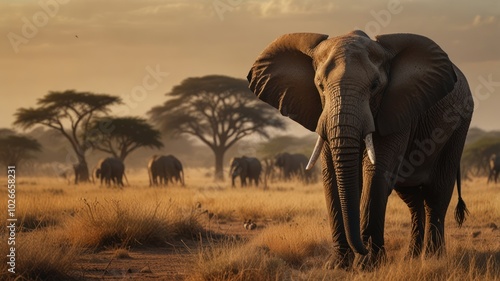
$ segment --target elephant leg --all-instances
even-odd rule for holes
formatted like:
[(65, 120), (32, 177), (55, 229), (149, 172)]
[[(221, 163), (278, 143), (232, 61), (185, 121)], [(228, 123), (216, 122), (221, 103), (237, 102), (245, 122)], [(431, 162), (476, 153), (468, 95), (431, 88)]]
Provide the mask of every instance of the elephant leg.
[(428, 185), (424, 185), (422, 189), (424, 197), (425, 209), (426, 216), (425, 231), (426, 240), (425, 243), (425, 256), (442, 255), (445, 251), (444, 227), (446, 213), (452, 196), (464, 144), (470, 121), (461, 124), (451, 135), (447, 142), (444, 146), (436, 163), (432, 170), (431, 178)]
[(443, 254), (445, 250), (444, 232), (445, 218), (447, 209), (450, 202), (457, 172), (457, 167), (444, 167), (445, 161), (440, 161), (435, 170), (435, 176), (430, 182), (430, 184), (422, 186), (422, 192), (424, 200), (425, 218), (425, 257), (431, 257), (435, 255), (439, 256)]
[(363, 157), (363, 184), (360, 203), (361, 213), (361, 233), (363, 242), (369, 246), (369, 254), (363, 257), (359, 261), (359, 266), (363, 268), (370, 268), (375, 267), (386, 261), (386, 253), (384, 244), (385, 222), (386, 210), (388, 198), (395, 184), (398, 177), (397, 171), (399, 170), (400, 155), (404, 155), (410, 135), (410, 130), (383, 137), (375, 134), (373, 140), (377, 155), (376, 156), (377, 161), (375, 167), (371, 163), (365, 150)]
[(322, 168), (323, 182), (327, 207), (329, 222), (331, 230), (333, 242), (333, 252), (331, 258), (328, 262), (328, 268), (334, 268), (338, 267), (343, 268), (349, 268), (352, 266), (354, 259), (354, 253), (348, 244), (345, 232), (337, 183), (330, 149), (328, 145), (323, 145), (322, 159), (323, 163)]
[(422, 252), (423, 243), (424, 239), (424, 228), (425, 222), (424, 209), (424, 205), (422, 191), (420, 187), (404, 187), (402, 188), (397, 188), (396, 191), (399, 196), (407, 205), (410, 210), (411, 216), (411, 238), (408, 251), (405, 258), (415, 258), (419, 256)]
[(374, 170), (373, 165), (367, 165), (369, 160), (365, 159), (365, 163), (363, 171), (363, 183), (361, 203), (361, 234), (363, 241), (369, 248), (369, 254), (360, 258), (356, 263), (361, 267), (366, 269), (375, 267), (386, 260), (386, 254), (384, 244), (384, 231), (386, 207), (390, 191), (383, 172)]
[[(442, 196), (437, 195), (437, 198), (431, 198), (433, 193), (435, 196), (437, 192), (428, 192), (425, 196), (425, 211), (426, 215), (425, 230), (426, 235), (425, 248), (425, 257), (431, 257), (435, 255), (440, 256), (444, 253), (445, 249), (444, 232), (444, 223), (446, 210), (443, 210), (443, 206), (440, 206), (439, 201), (446, 199)], [(449, 200), (447, 200), (448, 204), (446, 206), (449, 204)]]

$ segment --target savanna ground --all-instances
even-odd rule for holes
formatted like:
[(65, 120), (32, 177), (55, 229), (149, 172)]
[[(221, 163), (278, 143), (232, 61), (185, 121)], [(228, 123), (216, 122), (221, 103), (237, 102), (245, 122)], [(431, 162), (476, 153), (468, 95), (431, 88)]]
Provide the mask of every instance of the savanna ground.
[[(251, 188), (231, 188), (228, 183), (214, 183), (204, 170), (186, 170), (186, 187), (149, 188), (145, 172), (129, 178), (131, 185), (122, 189), (101, 187), (92, 184), (73, 186), (60, 179), (18, 177), (16, 214), (18, 221), (16, 244), (16, 275), (7, 272), (6, 256), (8, 252), (6, 227), (0, 231), (2, 263), (0, 267), (0, 280), (239, 280), (500, 280), (500, 184), (487, 186), (485, 177), (463, 183), (463, 196), (471, 213), (460, 229), (453, 218), (453, 211), (457, 202), (456, 190), (449, 209), (446, 224), (447, 254), (445, 258), (404, 261), (403, 257), (409, 241), (410, 225), (409, 212), (403, 202), (393, 192), (388, 203), (385, 235), (388, 263), (373, 271), (346, 271), (339, 269), (325, 269), (331, 248), (323, 191), (320, 183), (305, 186), (298, 182), (271, 182), (267, 190)], [(7, 188), (2, 188), (0, 193), (2, 205), (1, 217), (6, 221)], [(251, 219), (257, 223), (256, 230), (246, 230), (243, 226), (244, 219)]]

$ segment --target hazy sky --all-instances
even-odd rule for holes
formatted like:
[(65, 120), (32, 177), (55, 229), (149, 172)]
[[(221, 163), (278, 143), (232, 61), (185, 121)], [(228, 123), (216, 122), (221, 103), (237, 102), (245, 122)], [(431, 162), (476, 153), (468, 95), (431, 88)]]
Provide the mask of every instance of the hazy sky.
[(438, 43), (467, 76), (473, 93), (476, 97), (476, 108), (472, 125), (489, 130), (500, 128), (500, 0), (456, 1), (409, 1), (382, 1), (262, 0), (185, 0), (181, 1), (157, 0), (42, 0), (38, 1), (18, 0), (1, 0), (0, 8), (0, 127), (11, 127), (16, 108), (35, 106), (36, 100), (50, 91), (61, 91), (71, 89), (121, 96), (126, 102), (125, 106), (112, 108), (115, 114), (128, 114), (146, 117), (145, 112), (154, 106), (163, 103), (166, 98), (164, 94), (187, 77), (220, 74), (244, 78), (256, 57), (264, 47), (281, 34), (293, 32), (311, 32), (340, 35), (357, 28), (365, 30), (372, 37), (378, 34), (402, 32), (426, 35)]

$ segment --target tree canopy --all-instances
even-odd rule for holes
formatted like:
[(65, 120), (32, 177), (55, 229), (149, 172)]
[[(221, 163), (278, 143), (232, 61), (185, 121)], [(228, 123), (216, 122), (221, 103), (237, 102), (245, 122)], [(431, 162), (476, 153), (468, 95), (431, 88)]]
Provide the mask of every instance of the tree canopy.
[(210, 75), (202, 77), (187, 78), (166, 94), (169, 98), (163, 105), (152, 108), (148, 113), (154, 123), (159, 125), (162, 131), (174, 135), (184, 134), (193, 136), (208, 146), (215, 154), (216, 179), (223, 179), (222, 171), (224, 152), (240, 140), (249, 135), (256, 134), (265, 138), (269, 137), (268, 128), (285, 129), (285, 124), (283, 120), (272, 107), (258, 100), (248, 88), (248, 84), (246, 80), (217, 75)]
[(466, 174), (471, 173), (476, 176), (485, 175), (488, 171), (490, 155), (495, 154), (500, 155), (500, 137), (495, 137), (487, 136), (478, 139), (466, 145), (463, 152), (461, 162), (463, 171), (461, 172)]
[(37, 101), (38, 108), (19, 108), (15, 114), (16, 118), (14, 124), (26, 129), (38, 125), (43, 125), (58, 131), (69, 141), (78, 159), (78, 163), (74, 163), (75, 171), (75, 184), (78, 180), (87, 181), (89, 180), (88, 167), (85, 158), (85, 152), (91, 147), (89, 141), (87, 133), (91, 119), (97, 115), (107, 113), (111, 105), (121, 103), (121, 98), (105, 94), (96, 94), (88, 92), (78, 92), (74, 90), (67, 90), (63, 92), (56, 92), (52, 91)]
[(89, 127), (89, 134), (91, 137), (91, 142), (94, 148), (111, 154), (115, 157), (119, 158), (123, 161), (130, 153), (140, 147), (159, 148), (164, 147), (160, 139), (160, 132), (152, 127), (146, 120), (136, 117), (101, 117), (93, 120)]
[(23, 136), (9, 134), (4, 136), (0, 137), (0, 161), (4, 166), (17, 165), (21, 164), (22, 161), (27, 160), (33, 158), (33, 152), (41, 151), (41, 145), (37, 140)]
[(304, 136), (298, 137), (293, 135), (289, 135), (277, 136), (272, 138), (267, 141), (259, 143), (257, 147), (257, 153), (260, 157), (265, 158), (273, 158), (276, 154), (284, 152), (295, 153), (301, 153), (309, 156), (313, 149), (315, 142), (317, 138), (317, 135), (312, 134)]

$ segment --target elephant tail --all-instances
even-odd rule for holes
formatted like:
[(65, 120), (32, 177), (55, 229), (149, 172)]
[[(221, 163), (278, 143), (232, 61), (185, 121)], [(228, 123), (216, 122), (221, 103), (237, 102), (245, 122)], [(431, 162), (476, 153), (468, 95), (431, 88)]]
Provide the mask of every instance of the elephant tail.
[(461, 176), (460, 167), (458, 168), (457, 179), (457, 183), (458, 201), (457, 205), (455, 209), (455, 219), (459, 225), (459, 227), (462, 226), (462, 225), (465, 220), (466, 215), (470, 214), (469, 213), (465, 203), (462, 198), (461, 193)]

